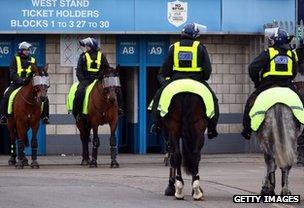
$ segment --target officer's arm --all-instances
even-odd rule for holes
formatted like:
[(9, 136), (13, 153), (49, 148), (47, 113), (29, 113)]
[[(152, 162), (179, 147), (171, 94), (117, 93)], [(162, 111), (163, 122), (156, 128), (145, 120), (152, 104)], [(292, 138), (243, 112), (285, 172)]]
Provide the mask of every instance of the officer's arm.
[(300, 45), (300, 47), (296, 49), (296, 53), (298, 58), (298, 61), (297, 66), (298, 64), (297, 70), (300, 74), (304, 74), (304, 45)]
[(249, 75), (252, 81), (254, 82), (256, 88), (260, 83), (260, 74), (263, 68), (267, 67), (267, 66), (269, 63), (269, 54), (268, 50), (265, 50), (250, 63), (249, 68)]
[[(205, 47), (206, 46), (200, 45), (202, 47), (198, 47), (202, 49), (198, 50), (201, 51), (199, 55), (198, 53), (198, 66), (201, 66), (203, 70), (202, 71), (202, 76), (203, 80), (208, 80), (210, 77), (212, 70), (212, 68), (210, 60), (209, 55)], [(200, 57), (201, 55), (201, 59)]]
[(159, 71), (158, 76), (158, 80), (160, 84), (161, 84), (165, 83), (166, 79), (166, 77), (171, 77), (173, 72), (173, 67), (174, 51), (174, 47), (172, 44), (169, 49), (169, 51), (168, 55), (162, 65)]
[(79, 81), (83, 81), (85, 79), (85, 75), (84, 72), (85, 74), (84, 70), (85, 72), (84, 61), (84, 54), (82, 53), (79, 57), (76, 70), (76, 75)]
[(23, 85), (23, 79), (18, 76), (17, 73), (17, 67), (16, 60), (14, 57), (10, 64), (10, 80), (19, 85)]
[(100, 71), (99, 69), (99, 76), (103, 76), (102, 75), (104, 72), (104, 70), (108, 70), (109, 68), (110, 67), (106, 57), (103, 53), (101, 59), (101, 67), (100, 65), (101, 69)]

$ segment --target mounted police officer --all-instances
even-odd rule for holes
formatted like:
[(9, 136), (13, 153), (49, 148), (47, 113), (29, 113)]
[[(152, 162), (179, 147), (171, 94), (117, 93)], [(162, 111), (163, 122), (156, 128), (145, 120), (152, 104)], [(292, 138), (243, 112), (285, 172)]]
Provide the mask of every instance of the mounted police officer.
[[(152, 108), (152, 121), (151, 132), (160, 132), (161, 127), (159, 114), (157, 111), (157, 107), (160, 96), (163, 89), (172, 81), (178, 79), (189, 78), (193, 79), (202, 83), (209, 89), (213, 96), (215, 107), (215, 115), (209, 120), (208, 125), (208, 138), (211, 139), (218, 135), (216, 128), (217, 123), (219, 115), (218, 101), (214, 93), (206, 81), (209, 79), (212, 71), (212, 69), (208, 53), (204, 45), (196, 40), (204, 30), (203, 26), (195, 23), (191, 23), (184, 26), (181, 32), (181, 37), (179, 41), (170, 46), (168, 56), (164, 62), (160, 70), (158, 75), (158, 79), (162, 86), (157, 92), (154, 98), (154, 104)], [(185, 52), (189, 55), (183, 56), (179, 55)]]
[[(73, 114), (78, 122), (80, 118), (85, 118), (82, 114), (83, 102), (85, 95), (85, 91), (87, 86), (91, 84), (94, 80), (100, 78), (104, 70), (108, 70), (109, 64), (107, 60), (105, 55), (99, 50), (97, 39), (89, 37), (79, 41), (80, 45), (86, 50), (79, 56), (76, 72), (76, 75), (78, 79), (79, 83), (75, 96), (73, 107)], [(123, 114), (122, 105), (122, 101), (121, 103), (122, 98), (120, 92), (117, 95), (119, 110), (119, 114)]]
[(278, 27), (275, 32), (270, 36), (269, 41), (269, 48), (261, 53), (258, 57), (257, 56), (249, 66), (249, 74), (251, 79), (254, 83), (256, 91), (251, 94), (247, 101), (244, 112), (243, 123), (244, 128), (241, 134), (246, 139), (250, 139), (252, 131), (250, 125), (250, 120), (249, 113), (251, 105), (259, 94), (263, 91), (274, 86), (284, 87), (288, 87), (297, 93), (302, 101), (303, 103), (303, 100), (299, 92), (294, 86), (292, 82), (297, 73), (298, 61), (297, 53), (292, 50), (290, 43), (293, 37), (289, 35), (286, 31)]
[[(24, 41), (24, 42), (19, 43), (18, 47), (18, 51), (14, 58), (12, 60), (10, 64), (10, 77), (11, 83), (9, 87), (5, 92), (3, 98), (1, 102), (1, 118), (0, 123), (3, 124), (7, 124), (7, 110), (9, 97), (13, 91), (17, 89), (22, 86), (26, 85), (31, 79), (33, 75), (31, 71), (31, 64), (36, 64), (36, 62), (35, 58), (30, 55), (30, 48), (33, 46), (29, 43)], [(41, 116), (43, 123), (48, 124), (49, 124), (49, 103), (48, 99), (46, 99)]]

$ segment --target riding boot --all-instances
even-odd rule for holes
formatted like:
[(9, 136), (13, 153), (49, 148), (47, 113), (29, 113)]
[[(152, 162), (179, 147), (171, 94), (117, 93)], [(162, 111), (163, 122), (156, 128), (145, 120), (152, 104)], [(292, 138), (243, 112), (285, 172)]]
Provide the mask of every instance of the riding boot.
[(213, 117), (211, 118), (208, 123), (208, 129), (207, 136), (208, 134), (208, 139), (212, 139), (218, 136), (218, 133), (216, 128), (217, 126), (217, 120), (218, 119), (214, 118), (215, 116)]
[(48, 124), (50, 123), (49, 120), (49, 102), (48, 97), (45, 102), (43, 104), (43, 109), (41, 114), (41, 118), (44, 124)]
[(156, 135), (160, 134), (161, 130), (161, 120), (160, 116), (158, 112), (152, 112), (151, 119), (151, 121), (152, 125), (151, 123), (150, 133), (154, 134), (158, 134)]
[(1, 117), (0, 120), (0, 124), (5, 125), (7, 124), (7, 111), (8, 105), (7, 107), (8, 101), (8, 99), (9, 95), (8, 97), (7, 92), (3, 97), (1, 101), (0, 112), (1, 115), (0, 116)]
[(241, 134), (245, 139), (250, 140), (252, 131), (251, 128), (250, 123), (251, 125), (251, 120), (249, 115), (250, 107), (250, 99), (248, 99), (245, 107), (243, 118), (243, 127), (244, 127), (242, 132), (241, 133)]
[(117, 93), (117, 97), (118, 107), (118, 115), (123, 115), (124, 113), (123, 99), (121, 91)]

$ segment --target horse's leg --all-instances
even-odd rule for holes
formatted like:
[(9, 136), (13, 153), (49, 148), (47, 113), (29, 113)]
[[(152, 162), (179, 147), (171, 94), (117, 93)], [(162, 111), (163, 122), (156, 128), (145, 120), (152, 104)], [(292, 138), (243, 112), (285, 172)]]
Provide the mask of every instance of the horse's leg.
[(175, 185), (176, 169), (174, 167), (174, 163), (173, 158), (174, 148), (170, 146), (168, 146), (167, 152), (168, 156), (168, 160), (170, 160), (170, 164), (169, 177), (169, 182), (167, 188), (165, 190), (165, 195), (168, 196), (174, 196), (175, 192), (175, 188), (174, 183)]
[[(197, 132), (196, 135), (198, 135), (194, 138), (199, 138), (196, 140), (196, 144), (194, 145), (195, 149), (193, 150), (192, 157), (196, 158), (193, 171), (192, 176), (192, 196), (194, 199), (195, 200), (204, 200), (203, 191), (201, 187), (200, 186), (199, 179), (200, 181), (199, 172), (199, 164), (201, 157), (201, 150), (204, 144), (204, 136), (201, 132)], [(202, 129), (200, 128), (193, 128), (196, 129), (199, 131)]]
[(110, 128), (111, 134), (109, 140), (110, 138), (110, 146), (111, 162), (110, 167), (113, 168), (119, 168), (119, 164), (116, 159), (117, 153), (117, 140), (115, 134), (116, 129), (117, 125), (117, 121), (113, 122), (110, 123)]
[(92, 155), (92, 159), (90, 163), (90, 167), (93, 168), (97, 167), (97, 160), (98, 148), (100, 145), (100, 141), (98, 135), (98, 125), (96, 125), (92, 127), (93, 131), (93, 144)]
[(275, 180), (275, 173), (277, 166), (275, 163), (274, 155), (272, 154), (273, 152), (268, 147), (269, 151), (264, 153), (264, 157), (267, 168), (267, 172), (265, 177), (261, 192), (261, 195), (275, 195), (275, 191), (274, 193), (276, 181)]
[(16, 168), (18, 169), (22, 169), (24, 165), (24, 161), (23, 161), (25, 156), (24, 151), (25, 146), (25, 142), (27, 138), (27, 132), (26, 125), (20, 122), (17, 122), (16, 128), (17, 126), (18, 141), (17, 139), (18, 145), (18, 162), (16, 164)]
[(182, 157), (180, 150), (179, 143), (180, 140), (179, 137), (174, 137), (174, 139), (170, 141), (172, 141), (172, 146), (174, 146), (174, 151), (172, 156), (170, 160), (172, 159), (173, 168), (176, 169), (175, 186), (175, 195), (176, 199), (183, 199), (184, 197), (183, 189), (184, 185), (184, 181), (183, 180), (181, 171)]
[(10, 121), (8, 122), (9, 136), (10, 140), (9, 141), (10, 145), (9, 143), (10, 151), (10, 157), (8, 161), (8, 164), (11, 166), (16, 164), (16, 140), (15, 142), (16, 137), (15, 132), (16, 132), (15, 127), (12, 123), (12, 125), (9, 125), (11, 124), (9, 123), (14, 121)]
[(32, 154), (31, 158), (32, 158), (31, 168), (37, 168), (38, 170), (39, 166), (39, 165), (37, 161), (37, 153), (38, 147), (37, 134), (39, 126), (39, 122), (38, 120), (37, 124), (33, 125), (32, 128), (32, 138), (31, 142)]
[(282, 176), (282, 184), (281, 184), (282, 186), (281, 195), (291, 195), (291, 192), (288, 187), (288, 182), (289, 172), (291, 168), (291, 166), (287, 166), (289, 167), (281, 168)]

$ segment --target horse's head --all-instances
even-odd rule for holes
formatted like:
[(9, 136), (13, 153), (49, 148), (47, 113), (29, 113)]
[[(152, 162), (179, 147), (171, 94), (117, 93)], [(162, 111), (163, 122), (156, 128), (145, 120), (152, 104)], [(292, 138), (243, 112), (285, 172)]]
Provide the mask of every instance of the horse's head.
[(107, 68), (109, 69), (104, 70), (104, 71), (100, 79), (103, 87), (103, 91), (102, 93), (107, 103), (114, 103), (116, 100), (117, 102), (117, 93), (119, 93), (121, 89), (119, 74), (119, 70), (111, 67)]
[(33, 85), (37, 100), (42, 102), (46, 101), (47, 95), (47, 91), (50, 85), (49, 84), (49, 77), (47, 72), (48, 70), (48, 64), (45, 65), (43, 69), (39, 69), (36, 64), (31, 64), (31, 69), (33, 73), (32, 85)]

